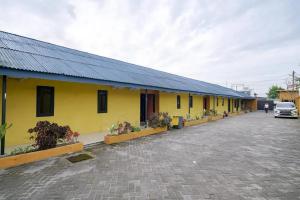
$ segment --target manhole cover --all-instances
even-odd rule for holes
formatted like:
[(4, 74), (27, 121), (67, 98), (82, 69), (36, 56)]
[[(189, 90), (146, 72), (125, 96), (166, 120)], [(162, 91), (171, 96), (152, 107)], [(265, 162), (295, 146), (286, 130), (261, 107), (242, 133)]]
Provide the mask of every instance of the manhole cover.
[(77, 155), (66, 158), (68, 160), (73, 163), (75, 163), (86, 160), (94, 158), (90, 155), (88, 154), (79, 154)]

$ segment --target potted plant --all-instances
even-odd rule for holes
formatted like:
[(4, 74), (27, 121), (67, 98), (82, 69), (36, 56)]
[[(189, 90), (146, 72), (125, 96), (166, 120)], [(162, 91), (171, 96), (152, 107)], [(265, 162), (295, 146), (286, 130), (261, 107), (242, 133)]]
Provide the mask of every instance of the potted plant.
[(106, 135), (103, 141), (107, 144), (111, 144), (118, 143), (145, 136), (158, 133), (163, 132), (167, 130), (171, 127), (171, 119), (168, 115), (168, 113), (157, 113), (159, 114), (155, 114), (151, 115), (148, 121), (149, 128), (141, 130), (141, 128), (132, 126), (129, 122), (118, 123), (118, 125), (114, 125), (109, 129), (110, 133), (110, 134)]
[(79, 133), (71, 130), (69, 126), (60, 126), (55, 123), (51, 123), (47, 121), (39, 121), (34, 128), (29, 129), (30, 139), (34, 140), (34, 144), (26, 147), (18, 147), (12, 151), (10, 155), (0, 158), (0, 169), (19, 165), (39, 160), (45, 159), (50, 157), (79, 151), (83, 150), (83, 144), (78, 142)]
[[(204, 123), (208, 121), (208, 118), (204, 116), (201, 116), (201, 117), (197, 115), (196, 114), (195, 118), (190, 117), (190, 113), (189, 115), (188, 113), (187, 118), (185, 121), (185, 126), (191, 126), (198, 125)], [(205, 110), (204, 113), (206, 112)]]

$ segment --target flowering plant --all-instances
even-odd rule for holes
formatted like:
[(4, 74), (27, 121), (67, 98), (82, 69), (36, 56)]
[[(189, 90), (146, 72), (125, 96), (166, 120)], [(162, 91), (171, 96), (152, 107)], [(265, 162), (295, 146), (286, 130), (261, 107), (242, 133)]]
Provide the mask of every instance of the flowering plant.
[(78, 138), (80, 134), (77, 132), (76, 131), (74, 132), (70, 129), (69, 129), (66, 135), (66, 140), (69, 144), (70, 143), (78, 142)]

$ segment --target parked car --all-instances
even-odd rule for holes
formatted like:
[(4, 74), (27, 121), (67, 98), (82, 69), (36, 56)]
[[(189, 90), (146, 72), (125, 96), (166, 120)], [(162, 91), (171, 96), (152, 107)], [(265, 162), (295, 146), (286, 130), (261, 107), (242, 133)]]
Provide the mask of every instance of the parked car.
[(293, 102), (280, 102), (278, 103), (277, 103), (275, 108), (274, 111), (274, 116), (275, 118), (280, 117), (297, 118), (298, 118), (298, 111)]

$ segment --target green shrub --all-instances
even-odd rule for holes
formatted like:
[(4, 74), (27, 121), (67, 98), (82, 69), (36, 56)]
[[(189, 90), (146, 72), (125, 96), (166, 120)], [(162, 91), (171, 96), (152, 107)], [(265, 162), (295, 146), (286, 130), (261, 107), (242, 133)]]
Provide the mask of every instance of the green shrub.
[(167, 112), (163, 112), (161, 113), (155, 113), (151, 115), (148, 121), (148, 125), (152, 128), (163, 127), (167, 127), (169, 130), (171, 127), (171, 123), (172, 119), (171, 118), (168, 114)]
[(9, 124), (5, 123), (3, 123), (5, 124), (0, 125), (0, 139), (1, 139), (5, 136), (7, 129), (8, 129), (13, 126), (12, 125), (12, 124), (7, 125)]
[(132, 126), (132, 132), (137, 132), (141, 131), (141, 128), (139, 127)]
[(136, 132), (142, 130), (138, 127), (135, 127), (130, 124), (131, 123), (124, 121), (126, 122), (120, 123), (117, 124), (119, 125), (113, 124), (110, 129), (109, 127), (110, 135), (117, 135), (124, 134), (132, 132)]
[(159, 114), (160, 116), (160, 127), (167, 127), (169, 130), (171, 127), (171, 123), (172, 119), (168, 114), (167, 112), (164, 112)]

